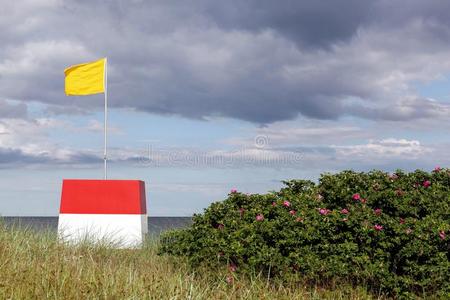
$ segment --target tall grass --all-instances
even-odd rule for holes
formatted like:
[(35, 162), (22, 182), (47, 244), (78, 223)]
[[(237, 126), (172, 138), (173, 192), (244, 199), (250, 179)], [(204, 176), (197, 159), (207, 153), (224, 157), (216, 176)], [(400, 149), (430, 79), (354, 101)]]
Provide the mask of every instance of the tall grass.
[(76, 246), (63, 245), (57, 241), (55, 232), (47, 231), (38, 231), (16, 227), (6, 226), (0, 221), (0, 299), (208, 299), (374, 299), (363, 288), (339, 287), (320, 288), (313, 286), (304, 286), (298, 283), (267, 282), (267, 279), (256, 276), (252, 278), (235, 278), (231, 284), (225, 280), (228, 275), (227, 270), (191, 270), (183, 259), (157, 255), (157, 240), (151, 240), (141, 249), (115, 249), (107, 245), (97, 245), (86, 243)]

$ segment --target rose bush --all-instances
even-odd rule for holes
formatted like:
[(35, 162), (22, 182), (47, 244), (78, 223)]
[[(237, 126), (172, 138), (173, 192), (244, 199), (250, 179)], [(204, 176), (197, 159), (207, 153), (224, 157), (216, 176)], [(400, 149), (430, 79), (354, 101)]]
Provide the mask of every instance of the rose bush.
[(262, 273), (266, 276), (289, 279), (296, 278), (317, 284), (348, 282), (368, 286), (377, 292), (382, 291), (398, 297), (408, 297), (430, 295), (450, 297), (450, 169), (437, 168), (432, 172), (417, 171), (409, 173), (398, 170), (393, 175), (378, 170), (365, 173), (346, 171), (336, 174), (325, 174), (320, 177), (318, 184), (308, 180), (293, 180), (284, 182), (285, 186), (280, 191), (262, 195), (248, 195), (233, 191), (225, 201), (213, 203), (202, 214), (194, 215), (192, 227), (166, 233), (161, 238), (160, 254), (187, 256), (193, 266), (208, 265), (213, 268), (232, 268), (230, 275)]

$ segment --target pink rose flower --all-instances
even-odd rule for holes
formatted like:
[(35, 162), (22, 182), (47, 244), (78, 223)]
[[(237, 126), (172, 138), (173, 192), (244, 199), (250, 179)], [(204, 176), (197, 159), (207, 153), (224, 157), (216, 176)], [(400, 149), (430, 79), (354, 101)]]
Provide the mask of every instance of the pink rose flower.
[(383, 230), (383, 226), (378, 224), (376, 224), (375, 223), (374, 228), (376, 231), (380, 231)]
[(347, 214), (350, 212), (345, 208), (341, 210), (341, 213), (343, 214)]
[(440, 166), (436, 166), (434, 169), (434, 172), (440, 172), (442, 170)]
[(297, 217), (295, 221), (298, 222), (303, 222), (303, 218), (299, 217)]
[(241, 217), (244, 215), (245, 211), (245, 209), (244, 208), (240, 208), (239, 211)]
[(291, 210), (289, 211), (290, 215), (295, 215), (296, 213), (296, 211), (295, 210)]
[(234, 189), (234, 188), (230, 190), (231, 195), (232, 194), (237, 193), (237, 189)]
[(224, 228), (224, 224), (218, 224), (217, 228), (220, 230), (223, 230)]
[(423, 187), (428, 188), (431, 184), (432, 183), (428, 180), (427, 180), (423, 182)]
[(439, 234), (440, 239), (443, 240), (446, 238), (446, 233), (444, 231), (440, 231)]
[(374, 210), (375, 215), (380, 216), (382, 212), (383, 211), (379, 208), (378, 208)]
[(330, 213), (330, 210), (329, 210), (325, 208), (321, 208), (320, 207), (319, 212), (321, 215), (326, 215)]
[(264, 216), (262, 214), (258, 214), (256, 217), (256, 221), (263, 221), (264, 220)]
[(405, 224), (405, 219), (401, 218), (400, 219), (400, 224)]
[(272, 202), (272, 206), (274, 207), (278, 205), (277, 204), (276, 202)]
[(284, 202), (283, 200), (283, 206), (286, 207), (290, 207), (291, 203), (289, 201), (285, 200)]
[(231, 284), (229, 285), (233, 284), (234, 280), (233, 276), (228, 275), (226, 278), (226, 279), (227, 284)]
[(364, 204), (367, 202), (367, 199), (363, 198), (359, 201)]
[(355, 193), (354, 195), (353, 193), (352, 199), (356, 201), (359, 201), (361, 197), (359, 193)]

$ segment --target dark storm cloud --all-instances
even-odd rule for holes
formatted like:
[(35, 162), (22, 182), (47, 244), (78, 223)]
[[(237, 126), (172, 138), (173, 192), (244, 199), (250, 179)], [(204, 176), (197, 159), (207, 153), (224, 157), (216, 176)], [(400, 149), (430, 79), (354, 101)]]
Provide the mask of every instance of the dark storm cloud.
[(342, 0), (330, 2), (324, 1), (297, 1), (293, 0), (283, 1), (260, 0), (244, 1), (235, 0), (217, 3), (209, 3), (205, 11), (220, 26), (228, 29), (241, 30), (261, 31), (271, 29), (294, 41), (303, 47), (327, 47), (334, 43), (349, 40), (355, 33), (359, 26), (369, 18), (373, 8), (374, 1)]
[(102, 97), (64, 97), (62, 69), (68, 65), (105, 56), (109, 58), (109, 97), (111, 105), (161, 114), (174, 114), (192, 118), (222, 116), (241, 119), (262, 124), (296, 118), (299, 114), (316, 119), (335, 119), (347, 115), (380, 120), (409, 120), (417, 118), (448, 117), (448, 105), (438, 103), (425, 109), (419, 105), (410, 105), (404, 110), (403, 103), (417, 96), (411, 85), (415, 82), (427, 81), (450, 72), (450, 31), (449, 4), (441, 1), (410, 1), (407, 6), (403, 1), (360, 1), (352, 0), (327, 2), (319, 1), (233, 1), (220, 2), (200, 1), (107, 1), (65, 1), (49, 0), (5, 4), (0, 16), (0, 40), (4, 43), (0, 50), (0, 97), (25, 101), (33, 100), (51, 104), (53, 113), (88, 111), (102, 106)]

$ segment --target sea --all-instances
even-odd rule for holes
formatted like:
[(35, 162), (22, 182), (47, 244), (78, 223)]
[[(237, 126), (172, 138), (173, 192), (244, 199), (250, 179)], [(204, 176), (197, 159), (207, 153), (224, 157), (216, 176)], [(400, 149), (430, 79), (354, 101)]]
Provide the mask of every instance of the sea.
[[(0, 221), (5, 223), (7, 227), (14, 227), (27, 228), (40, 231), (46, 230), (53, 231), (57, 232), (58, 221), (58, 217), (21, 217), (8, 217), (0, 217)], [(154, 236), (159, 236), (163, 232), (169, 230), (189, 227), (192, 223), (192, 217), (159, 217), (148, 217), (148, 225), (149, 235)]]

